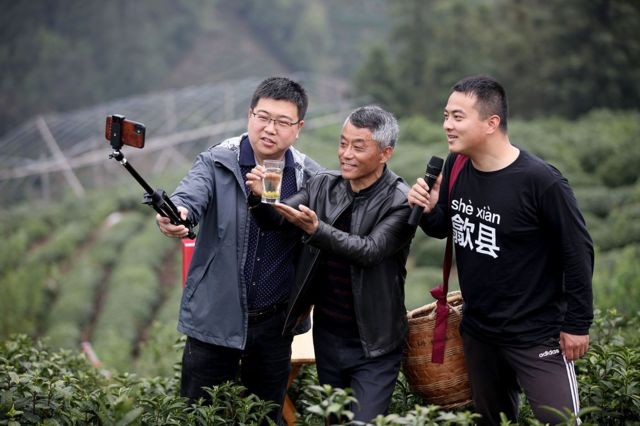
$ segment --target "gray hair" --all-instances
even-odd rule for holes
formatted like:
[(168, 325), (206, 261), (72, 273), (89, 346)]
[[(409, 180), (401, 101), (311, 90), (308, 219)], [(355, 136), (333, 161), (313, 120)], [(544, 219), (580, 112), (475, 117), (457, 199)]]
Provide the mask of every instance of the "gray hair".
[(366, 105), (358, 108), (349, 114), (343, 125), (349, 123), (358, 128), (365, 128), (371, 131), (373, 139), (378, 143), (381, 150), (388, 146), (394, 148), (397, 142), (399, 131), (399, 127), (396, 118), (389, 112), (376, 105)]

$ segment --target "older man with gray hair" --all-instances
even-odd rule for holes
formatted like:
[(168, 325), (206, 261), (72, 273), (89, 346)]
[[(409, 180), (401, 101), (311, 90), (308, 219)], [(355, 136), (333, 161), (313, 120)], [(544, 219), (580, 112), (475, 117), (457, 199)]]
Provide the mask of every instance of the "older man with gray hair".
[(264, 168), (257, 166), (247, 176), (247, 183), (252, 192), (247, 202), (259, 226), (264, 229), (288, 227), (302, 234), (302, 248), (296, 270), (296, 279), (289, 300), (285, 330), (287, 334), (309, 317), (310, 308), (314, 306), (314, 321), (313, 334), (319, 382), (341, 388), (352, 388), (359, 404), (352, 406), (356, 420), (369, 422), (376, 416), (387, 412), (400, 366), (407, 325), (404, 301), (405, 264), (415, 229), (407, 224), (410, 208), (407, 202), (408, 185), (388, 168), (387, 163), (392, 156), (398, 137), (398, 124), (392, 114), (377, 106), (359, 107), (350, 114), (343, 125), (338, 148), (340, 171), (323, 171), (313, 176), (298, 193), (276, 205), (260, 204)]

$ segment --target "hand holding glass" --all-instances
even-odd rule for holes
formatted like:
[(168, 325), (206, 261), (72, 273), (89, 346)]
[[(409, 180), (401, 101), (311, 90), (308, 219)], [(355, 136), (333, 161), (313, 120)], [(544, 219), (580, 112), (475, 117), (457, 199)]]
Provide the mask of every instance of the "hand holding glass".
[(284, 161), (272, 160), (264, 160), (263, 165), (265, 169), (265, 175), (262, 181), (263, 183), (262, 202), (272, 204), (276, 203), (280, 201), (280, 195), (283, 172), (284, 165)]

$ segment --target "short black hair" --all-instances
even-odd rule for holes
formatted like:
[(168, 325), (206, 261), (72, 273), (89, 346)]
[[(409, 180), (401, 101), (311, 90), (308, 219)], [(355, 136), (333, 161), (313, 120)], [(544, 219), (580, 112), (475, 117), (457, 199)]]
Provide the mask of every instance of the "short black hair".
[(507, 133), (508, 107), (508, 102), (505, 90), (501, 84), (492, 77), (484, 75), (475, 75), (464, 78), (456, 83), (452, 88), (452, 91), (475, 95), (477, 108), (480, 114), (481, 118), (485, 119), (491, 115), (497, 115), (500, 119), (500, 127), (503, 132)]
[(253, 94), (250, 106), (253, 110), (261, 98), (289, 101), (297, 106), (299, 120), (304, 119), (308, 105), (308, 98), (305, 90), (300, 84), (285, 77), (269, 77), (260, 83)]

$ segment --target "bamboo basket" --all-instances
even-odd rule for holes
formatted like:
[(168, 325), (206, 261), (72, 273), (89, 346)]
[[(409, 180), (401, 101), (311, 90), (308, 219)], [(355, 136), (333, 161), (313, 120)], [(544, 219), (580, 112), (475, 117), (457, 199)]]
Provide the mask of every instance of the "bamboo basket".
[(459, 327), (462, 316), (462, 307), (463, 301), (461, 293), (457, 291), (448, 293), (447, 300), (449, 307), (447, 322), (444, 362), (440, 364), (431, 362), (432, 344), (436, 312), (436, 301), (411, 311), (407, 315), (409, 326), (406, 348), (402, 364), (403, 372), (413, 392), (419, 395), (429, 403), (448, 409), (462, 407), (471, 404), (471, 391), (465, 364), (461, 337), (459, 331)]

